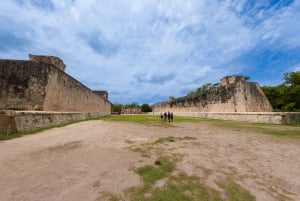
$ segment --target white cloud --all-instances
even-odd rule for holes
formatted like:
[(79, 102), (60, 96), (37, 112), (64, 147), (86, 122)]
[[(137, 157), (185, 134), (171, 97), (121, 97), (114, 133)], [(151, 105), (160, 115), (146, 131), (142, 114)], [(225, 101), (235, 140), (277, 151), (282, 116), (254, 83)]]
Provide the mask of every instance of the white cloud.
[(0, 11), (0, 26), (4, 27), (0, 32), (0, 41), (5, 40), (1, 33), (5, 31), (14, 33), (15, 38), (24, 40), (23, 47), (19, 52), (17, 47), (7, 44), (5, 51), (0, 49), (0, 56), (8, 58), (25, 58), (28, 53), (41, 54), (53, 54), (62, 58), (67, 65), (67, 72), (91, 88), (109, 90), (111, 101), (128, 102), (143, 100), (150, 102), (159, 98), (165, 98), (171, 95), (176, 96), (181, 96), (186, 92), (208, 82), (218, 82), (221, 77), (230, 73), (244, 70), (242, 66), (231, 66), (237, 59), (246, 54), (261, 43), (272, 43), (279, 42), (288, 46), (300, 47), (297, 26), (299, 15), (297, 4), (277, 10), (273, 9), (270, 16), (268, 11), (259, 10), (258, 2), (248, 14), (243, 14), (248, 1), (229, 0), (222, 2), (215, 0), (200, 1), (194, 0), (186, 2), (179, 0), (171, 1), (149, 0), (144, 1), (134, 0), (130, 1), (118, 0), (104, 1), (88, 0), (84, 1), (58, 0), (47, 1), (47, 8), (31, 4), (29, 0), (20, 1), (2, 1)]

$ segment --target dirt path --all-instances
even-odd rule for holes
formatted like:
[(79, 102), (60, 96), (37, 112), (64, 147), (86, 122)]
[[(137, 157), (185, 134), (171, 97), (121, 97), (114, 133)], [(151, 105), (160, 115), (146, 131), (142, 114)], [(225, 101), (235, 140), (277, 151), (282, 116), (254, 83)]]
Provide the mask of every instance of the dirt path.
[(141, 185), (140, 177), (131, 169), (148, 164), (152, 164), (155, 159), (155, 154), (144, 158), (142, 153), (133, 149), (153, 142), (160, 137), (172, 136), (177, 137), (187, 136), (196, 138), (195, 140), (185, 141), (178, 141), (155, 145), (156, 152), (179, 154), (182, 158), (177, 164), (177, 169), (185, 172), (189, 175), (196, 175), (205, 179), (205, 184), (218, 190), (219, 188), (214, 181), (230, 177), (256, 197), (256, 200), (266, 201), (271, 200), (300, 200), (300, 140), (273, 136), (250, 132), (243, 132), (238, 130), (219, 128), (203, 123), (190, 123), (178, 124), (174, 127), (168, 128), (146, 126), (137, 124), (102, 121), (88, 121), (61, 128), (51, 129), (39, 134), (26, 136), (18, 139), (0, 142), (0, 200), (7, 201), (42, 201), (62, 200), (67, 201), (84, 200), (89, 201), (102, 200), (98, 197), (104, 192), (121, 195), (126, 188)]

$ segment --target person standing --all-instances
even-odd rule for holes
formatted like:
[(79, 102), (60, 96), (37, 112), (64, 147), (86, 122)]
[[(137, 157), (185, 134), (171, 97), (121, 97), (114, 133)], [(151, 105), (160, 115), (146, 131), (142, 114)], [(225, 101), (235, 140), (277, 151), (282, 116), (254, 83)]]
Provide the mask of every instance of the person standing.
[(167, 115), (169, 123), (170, 123), (171, 115), (169, 111), (168, 111)]

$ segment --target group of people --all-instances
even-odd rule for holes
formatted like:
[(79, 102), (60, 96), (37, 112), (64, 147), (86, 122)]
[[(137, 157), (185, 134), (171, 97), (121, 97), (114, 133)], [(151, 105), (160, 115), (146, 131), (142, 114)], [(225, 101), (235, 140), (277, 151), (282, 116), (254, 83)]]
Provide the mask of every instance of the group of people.
[(168, 112), (170, 111), (166, 112), (162, 112), (160, 115), (162, 123), (163, 121), (166, 122), (168, 118), (169, 123), (172, 122), (173, 122), (173, 112)]

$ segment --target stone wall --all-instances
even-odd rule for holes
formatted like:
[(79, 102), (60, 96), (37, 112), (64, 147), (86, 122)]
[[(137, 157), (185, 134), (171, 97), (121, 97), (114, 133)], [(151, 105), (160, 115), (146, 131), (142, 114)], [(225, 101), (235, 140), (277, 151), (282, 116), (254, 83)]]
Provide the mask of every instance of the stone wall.
[(70, 111), (93, 112), (104, 112), (110, 115), (111, 111), (111, 103), (106, 99), (96, 94), (88, 88), (52, 64), (47, 63), (43, 61), (33, 60), (35, 61), (11, 60), (0, 60), (0, 110), (18, 110), (51, 111)]
[(15, 60), (0, 60), (0, 110), (43, 110), (43, 105), (46, 94), (46, 88), (48, 81), (48, 73), (51, 68), (49, 64), (34, 62)]
[[(198, 118), (218, 119), (225, 120), (239, 121), (252, 122), (262, 123), (279, 124), (298, 124), (299, 126), (300, 120), (300, 113), (294, 112), (246, 112), (242, 113), (234, 112), (223, 113), (211, 112), (175, 112), (174, 115), (174, 120), (176, 123), (176, 116), (182, 116)], [(159, 112), (154, 112), (155, 115), (159, 114)]]
[(48, 111), (75, 111), (98, 112), (105, 112), (110, 115), (111, 109), (111, 103), (106, 99), (98, 95), (88, 88), (73, 78), (69, 76), (63, 72), (55, 68), (51, 68), (48, 73), (48, 82), (46, 87), (46, 91), (45, 100), (43, 106), (43, 110)]
[(0, 135), (23, 131), (31, 131), (35, 130), (39, 128), (46, 128), (48, 127), (62, 125), (67, 123), (79, 121), (101, 116), (106, 115), (106, 112), (92, 112), (88, 113), (84, 112), (56, 112), (34, 111), (0, 111)]
[(34, 61), (41, 62), (53, 65), (54, 66), (63, 71), (65, 70), (66, 66), (62, 60), (58, 57), (52, 56), (36, 55), (29, 54), (29, 59), (30, 61)]
[(247, 82), (243, 78), (233, 76), (229, 76), (222, 79), (222, 86), (212, 88), (206, 91), (195, 94), (188, 96), (181, 97), (176, 99), (169, 99), (169, 101), (155, 104), (153, 107), (153, 112), (162, 112), (166, 111), (181, 112), (243, 112), (272, 112), (272, 107), (268, 100), (261, 89), (257, 83), (253, 82)]

